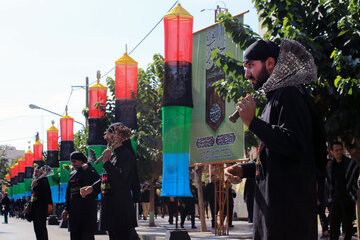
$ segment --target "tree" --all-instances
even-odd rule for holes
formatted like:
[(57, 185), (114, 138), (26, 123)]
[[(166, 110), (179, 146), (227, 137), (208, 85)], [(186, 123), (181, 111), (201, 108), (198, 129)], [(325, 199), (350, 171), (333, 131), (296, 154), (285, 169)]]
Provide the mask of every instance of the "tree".
[(155, 191), (154, 189), (155, 183), (162, 174), (162, 118), (161, 105), (163, 93), (164, 65), (164, 58), (160, 54), (156, 54), (152, 57), (154, 62), (148, 65), (146, 71), (140, 68), (138, 72), (137, 105), (136, 103), (138, 128), (135, 134), (135, 137), (138, 144), (137, 154), (138, 160), (138, 169), (141, 182), (148, 180), (150, 184), (150, 214), (149, 225), (151, 226), (155, 225), (153, 216), (154, 208)]
[(81, 151), (83, 154), (87, 155), (88, 144), (87, 143), (88, 137), (88, 133), (89, 129), (87, 128), (83, 128), (74, 134), (74, 146), (75, 150)]
[[(263, 38), (272, 40), (278, 43), (284, 38), (295, 39), (305, 46), (313, 55), (318, 69), (318, 80), (307, 89), (314, 99), (316, 105), (323, 117), (327, 140), (341, 139), (345, 144), (353, 159), (360, 163), (360, 112), (354, 109), (360, 109), (360, 19), (359, 0), (346, 0), (342, 1), (334, 0), (298, 0), (294, 1), (282, 0), (277, 1), (263, 0), (253, 0), (263, 27), (268, 30)], [(243, 80), (244, 70), (242, 64), (233, 59), (229, 54), (223, 56), (215, 52), (218, 64), (225, 72), (228, 78), (217, 83), (216, 87), (220, 94), (228, 99), (232, 99), (236, 101), (249, 90), (249, 82)], [(243, 50), (260, 37), (246, 25), (242, 24), (229, 14), (222, 14), (219, 19), (226, 31)]]
[(4, 183), (8, 182), (4, 180), (6, 174), (10, 173), (10, 164), (11, 164), (10, 160), (6, 157), (7, 151), (9, 147), (10, 146), (4, 145), (0, 145), (0, 179), (1, 183)]

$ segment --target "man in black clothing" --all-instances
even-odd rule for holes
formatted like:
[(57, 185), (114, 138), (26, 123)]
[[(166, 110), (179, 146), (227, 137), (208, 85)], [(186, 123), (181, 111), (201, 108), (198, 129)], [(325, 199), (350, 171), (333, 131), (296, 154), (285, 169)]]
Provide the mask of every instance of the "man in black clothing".
[(359, 166), (352, 160), (343, 155), (343, 146), (339, 141), (332, 144), (331, 154), (334, 158), (331, 163), (329, 180), (330, 184), (331, 205), (330, 210), (330, 240), (335, 240), (339, 239), (340, 231), (340, 224), (342, 223), (345, 236), (344, 240), (350, 240), (352, 236), (352, 222), (355, 211), (355, 207), (357, 186), (356, 182), (359, 175)]
[(2, 201), (1, 202), (2, 210), (4, 217), (4, 223), (7, 224), (8, 224), (8, 215), (10, 208), (10, 198), (9, 200), (8, 195), (6, 191), (3, 195)]
[(37, 240), (48, 240), (48, 235), (46, 225), (46, 220), (49, 212), (51, 212), (52, 201), (51, 194), (50, 186), (47, 177), (47, 175), (42, 172), (42, 167), (38, 166), (34, 170), (34, 174), (35, 178), (32, 182), (31, 189), (32, 187), (31, 206), (31, 210), (30, 208), (35, 234)]
[(321, 123), (313, 104), (302, 85), (317, 80), (316, 67), (312, 56), (301, 44), (293, 40), (283, 40), (280, 47), (270, 40), (258, 40), (247, 49), (244, 55), (245, 78), (250, 80), (255, 90), (263, 91), (266, 95), (267, 102), (260, 118), (255, 117), (256, 105), (254, 98), (249, 94), (237, 104), (237, 110), (242, 121), (260, 140), (259, 154), (256, 162), (250, 162), (234, 165), (226, 169), (225, 173), (233, 183), (239, 183), (242, 178), (255, 178), (254, 225), (253, 232), (255, 240), (263, 239), (290, 240), (317, 240), (316, 195), (316, 181), (315, 170), (317, 165), (321, 166), (326, 159), (326, 148), (325, 141), (321, 132)]
[(191, 185), (190, 188), (191, 192), (193, 196), (191, 197), (181, 197), (180, 200), (181, 221), (181, 228), (184, 228), (184, 224), (186, 216), (190, 215), (191, 219), (191, 228), (195, 229), (196, 228), (195, 223), (195, 197), (197, 194), (197, 190), (195, 186)]
[(254, 199), (255, 183), (255, 179), (253, 178), (247, 178), (245, 183), (244, 192), (244, 202), (246, 203), (248, 214), (248, 221), (249, 223), (253, 223), (253, 215)]
[(99, 176), (95, 169), (89, 164), (87, 164), (87, 159), (85, 155), (79, 151), (75, 151), (71, 153), (70, 158), (71, 163), (74, 169), (70, 174), (66, 195), (66, 201), (65, 208), (62, 213), (62, 219), (67, 219), (69, 215), (69, 222), (70, 240), (94, 240), (94, 234), (97, 229), (97, 195), (93, 193), (83, 198), (80, 194), (80, 188), (92, 184), (99, 179)]
[(127, 240), (138, 239), (135, 229), (137, 222), (134, 203), (140, 201), (140, 187), (137, 170), (136, 157), (130, 139), (132, 135), (131, 130), (121, 123), (115, 123), (110, 125), (105, 134), (104, 138), (112, 149), (106, 149), (103, 153), (101, 157), (104, 164), (102, 177), (92, 185), (81, 188), (80, 193), (84, 197), (93, 192), (102, 194), (101, 201), (101, 229), (108, 231), (110, 240)]
[(207, 201), (209, 202), (211, 215), (212, 219), (211, 220), (212, 228), (216, 227), (215, 226), (215, 213), (216, 215), (220, 207), (216, 206), (216, 214), (215, 211), (215, 204), (217, 204), (215, 201), (215, 183), (217, 180), (215, 174), (212, 174), (211, 177), (211, 182), (208, 183), (205, 188), (206, 196)]

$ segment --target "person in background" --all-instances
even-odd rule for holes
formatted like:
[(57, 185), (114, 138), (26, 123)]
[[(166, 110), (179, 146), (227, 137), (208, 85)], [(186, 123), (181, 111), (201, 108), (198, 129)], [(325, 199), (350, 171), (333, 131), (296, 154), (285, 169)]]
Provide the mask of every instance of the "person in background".
[(50, 186), (46, 175), (43, 174), (43, 168), (37, 166), (34, 170), (35, 181), (33, 179), (31, 186), (32, 190), (31, 203), (31, 212), (33, 224), (34, 229), (37, 240), (48, 240), (48, 234), (46, 226), (46, 222), (48, 214), (51, 213), (52, 202)]
[(342, 143), (338, 142), (334, 142), (331, 146), (331, 154), (333, 157), (330, 168), (330, 192), (331, 196), (330, 219), (330, 240), (335, 240), (339, 239), (340, 231), (340, 226), (342, 222), (343, 230), (345, 234), (344, 240), (350, 240), (352, 237), (353, 231), (352, 223), (355, 211), (355, 205), (357, 193), (357, 181), (359, 174), (359, 167), (353, 160), (345, 156)]
[(99, 179), (99, 175), (93, 167), (89, 164), (87, 164), (87, 158), (82, 152), (78, 151), (71, 152), (70, 159), (71, 163), (74, 169), (70, 174), (68, 185), (67, 187), (65, 208), (62, 212), (62, 219), (69, 219), (70, 240), (94, 240), (94, 234), (97, 230), (97, 194), (94, 193), (90, 194), (84, 198), (80, 196), (80, 190), (81, 188), (92, 184)]
[(9, 200), (8, 195), (6, 191), (4, 194), (3, 192), (3, 196), (1, 202), (2, 212), (4, 216), (4, 224), (8, 224), (8, 215), (10, 208), (10, 198)]

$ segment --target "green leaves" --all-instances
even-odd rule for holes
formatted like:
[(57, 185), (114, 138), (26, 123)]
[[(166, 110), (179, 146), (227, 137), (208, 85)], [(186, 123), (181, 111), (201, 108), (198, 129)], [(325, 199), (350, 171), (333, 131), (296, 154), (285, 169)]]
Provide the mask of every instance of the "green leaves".
[[(360, 122), (360, 112), (353, 109), (360, 109), (360, 6), (360, 0), (321, 0), (317, 1), (305, 0), (281, 0), (277, 1), (265, 0), (252, 0), (259, 14), (259, 19), (266, 31), (264, 38), (272, 40), (279, 44), (283, 38), (295, 39), (305, 46), (312, 54), (318, 69), (318, 81), (307, 88), (315, 100), (316, 104), (324, 119), (328, 139), (340, 137), (348, 143), (355, 137), (360, 136), (360, 124), (354, 124)], [(226, 78), (214, 84), (218, 92), (227, 99), (232, 99), (236, 101), (252, 90), (249, 82), (244, 79), (244, 70), (241, 62), (234, 61), (231, 56), (214, 51), (213, 56), (217, 65), (225, 72)], [(244, 50), (260, 37), (246, 25), (240, 23), (229, 14), (220, 14), (219, 21), (240, 49)], [(351, 118), (351, 122), (345, 119), (344, 116)]]

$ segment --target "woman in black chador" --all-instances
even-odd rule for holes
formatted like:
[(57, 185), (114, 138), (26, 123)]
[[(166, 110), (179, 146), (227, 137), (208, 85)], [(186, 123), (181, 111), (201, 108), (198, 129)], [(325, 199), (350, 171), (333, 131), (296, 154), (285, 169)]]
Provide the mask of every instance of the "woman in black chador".
[(108, 231), (109, 239), (116, 240), (139, 239), (134, 229), (137, 225), (134, 203), (139, 201), (140, 187), (138, 178), (135, 154), (130, 141), (131, 133), (130, 129), (121, 123), (113, 123), (107, 130), (104, 137), (111, 149), (106, 149), (100, 157), (104, 164), (102, 178), (90, 186), (85, 187), (81, 189), (81, 195), (84, 197), (93, 192), (102, 194), (101, 201), (101, 229)]
[(46, 225), (46, 220), (48, 215), (49, 209), (49, 205), (52, 206), (51, 192), (49, 183), (47, 178), (47, 174), (44, 167), (37, 166), (34, 171), (35, 180), (32, 181), (32, 185), (31, 208), (29, 211), (31, 211), (31, 219), (33, 222), (34, 229), (37, 240), (48, 240), (48, 235)]
[(99, 179), (99, 176), (95, 169), (90, 164), (86, 164), (87, 160), (84, 154), (79, 151), (74, 151), (70, 156), (70, 160), (74, 170), (70, 174), (66, 195), (66, 203), (64, 211), (62, 213), (62, 218), (67, 219), (69, 215), (69, 228), (71, 240), (94, 240), (94, 234), (97, 229), (97, 205), (96, 201), (97, 195), (93, 193), (83, 198), (80, 194), (80, 188), (92, 184)]

